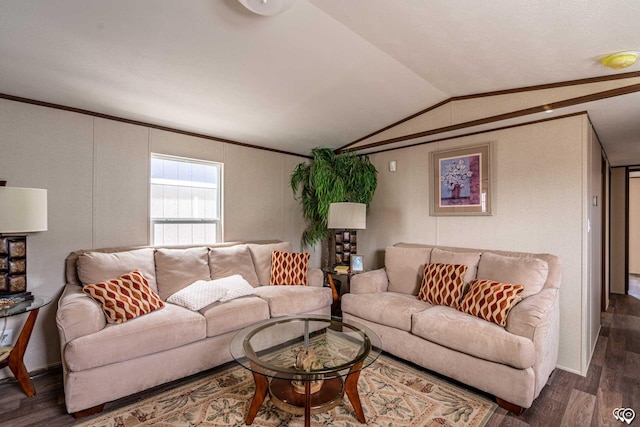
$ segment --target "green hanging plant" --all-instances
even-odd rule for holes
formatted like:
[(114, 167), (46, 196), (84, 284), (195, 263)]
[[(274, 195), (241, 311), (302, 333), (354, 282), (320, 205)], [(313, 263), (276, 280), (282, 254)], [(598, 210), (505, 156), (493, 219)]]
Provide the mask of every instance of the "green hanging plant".
[(377, 185), (377, 171), (366, 155), (360, 156), (350, 152), (345, 152), (337, 154), (330, 148), (314, 148), (312, 152), (313, 159), (311, 163), (305, 162), (298, 164), (291, 175), (290, 182), (294, 197), (301, 202), (303, 215), (307, 222), (307, 227), (303, 232), (301, 239), (302, 247), (310, 247), (321, 241), (326, 241), (329, 237), (327, 226), (328, 213), (330, 204), (336, 202), (353, 202), (366, 204), (368, 209)]

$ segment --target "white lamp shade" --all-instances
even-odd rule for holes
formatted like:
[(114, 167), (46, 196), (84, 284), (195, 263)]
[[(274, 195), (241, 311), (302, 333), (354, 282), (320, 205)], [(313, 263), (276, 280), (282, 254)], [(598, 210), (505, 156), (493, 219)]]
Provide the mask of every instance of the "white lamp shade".
[(47, 219), (47, 190), (43, 189), (22, 188), (10, 187), (0, 187), (0, 233), (24, 233), (42, 231), (46, 231), (48, 226)]
[(330, 205), (328, 217), (328, 229), (342, 229), (349, 230), (366, 229), (366, 204), (358, 203), (340, 202), (342, 203), (333, 203)]

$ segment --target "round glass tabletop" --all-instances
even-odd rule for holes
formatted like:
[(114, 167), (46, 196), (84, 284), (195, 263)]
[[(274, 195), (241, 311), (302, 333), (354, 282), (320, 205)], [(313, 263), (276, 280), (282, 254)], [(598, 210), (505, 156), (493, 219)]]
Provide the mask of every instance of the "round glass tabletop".
[(11, 316), (28, 312), (35, 310), (47, 305), (51, 302), (51, 298), (47, 296), (34, 296), (33, 299), (20, 302), (10, 305), (4, 306), (0, 305), (0, 318), (9, 317)]
[(379, 337), (370, 329), (362, 325), (335, 317), (309, 315), (311, 316), (293, 316), (274, 318), (247, 327), (237, 332), (230, 345), (230, 350), (234, 359), (244, 367), (252, 371), (271, 378), (291, 379), (295, 378), (302, 381), (315, 381), (319, 375), (326, 379), (343, 376), (366, 367), (375, 361), (382, 351)]

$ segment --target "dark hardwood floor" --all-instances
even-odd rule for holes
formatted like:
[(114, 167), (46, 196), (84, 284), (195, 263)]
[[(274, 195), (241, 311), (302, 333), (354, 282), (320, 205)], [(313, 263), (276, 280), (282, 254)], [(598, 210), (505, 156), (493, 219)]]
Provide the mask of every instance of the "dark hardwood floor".
[[(631, 425), (640, 424), (640, 301), (632, 296), (612, 295), (609, 310), (603, 314), (601, 331), (587, 376), (585, 377), (557, 369), (551, 376), (547, 385), (531, 407), (518, 417), (499, 408), (488, 423), (487, 427), (564, 426), (626, 426), (612, 417), (612, 409), (619, 407), (633, 408), (639, 416)], [(0, 385), (0, 427), (46, 426), (53, 427), (74, 425), (75, 421), (65, 410), (60, 369), (53, 369), (34, 376), (34, 381), (37, 392), (36, 397), (28, 398), (24, 395), (16, 382), (12, 380), (4, 380)], [(193, 378), (185, 379), (107, 404), (106, 411), (127, 405), (189, 381)], [(201, 373), (194, 377), (204, 376), (208, 373)]]

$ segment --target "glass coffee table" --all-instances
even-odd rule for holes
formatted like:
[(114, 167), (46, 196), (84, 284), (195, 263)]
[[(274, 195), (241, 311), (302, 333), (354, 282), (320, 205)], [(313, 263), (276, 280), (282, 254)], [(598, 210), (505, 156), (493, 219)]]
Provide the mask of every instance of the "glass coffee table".
[(235, 361), (252, 372), (256, 387), (253, 399), (245, 421), (248, 425), (252, 423), (268, 393), (274, 405), (284, 411), (305, 417), (305, 426), (309, 426), (311, 414), (327, 411), (339, 405), (346, 393), (361, 424), (366, 422), (357, 388), (357, 384), (361, 370), (372, 364), (381, 352), (380, 340), (374, 332), (359, 324), (334, 317), (309, 315), (273, 318), (247, 327), (239, 331), (230, 343), (230, 351)]

